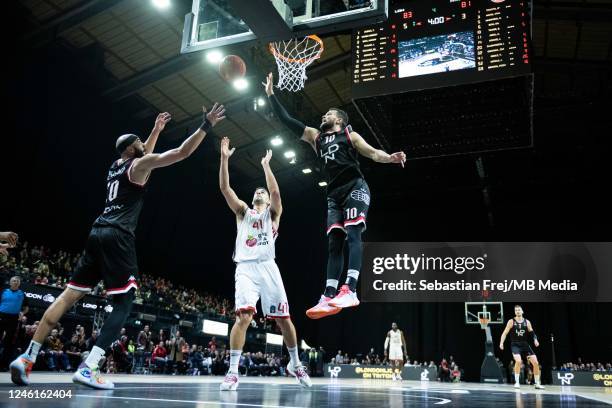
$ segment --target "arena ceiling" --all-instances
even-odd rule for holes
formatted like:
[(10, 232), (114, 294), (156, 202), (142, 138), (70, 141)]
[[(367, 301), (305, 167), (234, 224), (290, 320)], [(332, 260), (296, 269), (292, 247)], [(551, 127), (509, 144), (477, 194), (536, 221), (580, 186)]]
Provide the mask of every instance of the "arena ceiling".
[[(255, 183), (260, 181), (259, 160), (271, 137), (289, 134), (265, 109), (253, 111), (253, 99), (263, 94), (259, 82), (266, 71), (275, 70), (274, 61), (264, 48), (251, 44), (230, 46), (225, 52), (238, 54), (246, 60), (251, 89), (242, 95), (223, 81), (214, 66), (208, 64), (201, 53), (181, 55), (180, 50), (184, 16), (191, 8), (191, 0), (173, 0), (170, 10), (160, 11), (144, 0), (20, 0), (30, 24), (23, 32), (23, 46), (36, 49), (58, 44), (75, 52), (89, 52), (99, 58), (98, 70), (92, 73), (92, 80), (100, 84), (100, 95), (119, 106), (124, 113), (136, 119), (153, 118), (158, 111), (171, 111), (174, 120), (167, 133), (178, 140), (199, 123), (201, 105), (211, 106), (214, 101), (223, 101), (228, 107), (230, 117), (216, 129), (217, 135), (229, 135), (240, 153), (233, 167), (246, 179)], [(534, 67), (536, 75), (536, 98), (554, 110), (560, 101), (600, 97), (610, 92), (612, 59), (612, 0), (569, 1), (535, 1), (533, 20)], [(282, 96), (289, 110), (311, 124), (330, 106), (348, 107), (351, 114), (350, 71), (350, 34), (345, 32), (325, 37), (325, 53), (310, 69), (306, 89), (288, 98)], [(298, 164), (292, 165), (281, 155), (275, 155), (275, 167), (280, 177), (289, 177), (296, 181), (312, 183), (319, 181), (320, 177), (305, 178), (300, 169), (311, 163), (313, 156), (294, 144), (298, 151)], [(474, 185), (474, 162), (467, 157), (446, 163), (446, 167), (462, 166), (467, 177), (463, 185)], [(462, 183), (455, 171), (448, 184)], [(430, 175), (420, 180), (435, 179), (437, 170), (432, 167)], [(364, 136), (374, 144), (375, 140), (364, 130)]]

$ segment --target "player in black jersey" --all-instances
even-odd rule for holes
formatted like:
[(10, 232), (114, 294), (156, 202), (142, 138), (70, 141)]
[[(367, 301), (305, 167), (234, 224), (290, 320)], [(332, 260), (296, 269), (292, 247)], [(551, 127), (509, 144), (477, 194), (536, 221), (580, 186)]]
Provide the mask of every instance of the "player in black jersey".
[(138, 269), (135, 248), (135, 231), (146, 190), (146, 184), (152, 170), (182, 161), (192, 154), (213, 126), (224, 118), (224, 107), (216, 104), (209, 113), (205, 112), (203, 122), (199, 129), (183, 142), (180, 147), (158, 154), (152, 153), (160, 133), (171, 118), (167, 112), (157, 116), (154, 129), (145, 143), (132, 133), (117, 138), (116, 149), (122, 157), (111, 165), (107, 178), (107, 193), (104, 211), (95, 221), (86, 243), (85, 251), (73, 273), (67, 287), (45, 312), (26, 352), (11, 363), (11, 380), (18, 385), (29, 385), (29, 375), (45, 337), (71, 307), (103, 279), (108, 295), (113, 295), (112, 304), (113, 309), (105, 322), (95, 345), (85, 361), (79, 367), (72, 381), (101, 389), (113, 389), (113, 383), (105, 380), (99, 375), (98, 365), (106, 350), (117, 337), (131, 309), (137, 284)]
[(510, 332), (511, 346), (511, 350), (515, 362), (514, 369), (515, 383), (514, 388), (520, 388), (520, 373), (522, 362), (522, 354), (526, 355), (528, 361), (532, 364), (535, 382), (535, 388), (540, 389), (545, 389), (541, 384), (539, 363), (535, 354), (531, 348), (527, 340), (527, 334), (533, 339), (535, 347), (539, 347), (539, 343), (531, 322), (523, 317), (523, 311), (521, 305), (516, 305), (514, 309), (515, 313), (515, 317), (508, 321), (500, 340), (500, 349), (503, 350), (506, 337)]
[[(312, 147), (323, 164), (327, 178), (327, 201), (328, 205), (327, 228), (329, 251), (327, 269), (327, 279), (324, 292), (317, 304), (306, 312), (307, 316), (313, 319), (317, 319), (338, 313), (342, 308), (357, 306), (359, 302), (356, 293), (356, 286), (362, 261), (362, 248), (361, 235), (366, 226), (366, 218), (370, 203), (370, 193), (369, 188), (360, 169), (358, 153), (379, 163), (397, 163), (403, 165), (407, 156), (402, 151), (390, 154), (372, 147), (356, 132), (351, 129), (346, 112), (336, 108), (331, 108), (323, 116), (319, 129), (309, 127), (289, 116), (274, 94), (272, 72), (263, 84), (274, 111), (281, 121), (293, 132)], [(347, 278), (346, 282), (337, 294), (338, 282), (343, 269), (343, 253), (345, 237), (348, 243), (349, 256)]]

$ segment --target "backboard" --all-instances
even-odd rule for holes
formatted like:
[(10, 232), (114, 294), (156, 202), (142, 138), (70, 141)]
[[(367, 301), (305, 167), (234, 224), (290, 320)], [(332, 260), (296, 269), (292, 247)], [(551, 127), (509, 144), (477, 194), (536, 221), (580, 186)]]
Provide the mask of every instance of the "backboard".
[(485, 317), (489, 319), (488, 324), (504, 324), (503, 306), (503, 302), (465, 302), (465, 324), (480, 325), (480, 318)]
[[(320, 34), (362, 26), (379, 22), (386, 21), (388, 0), (269, 0), (296, 37), (302, 37), (312, 34)], [(260, 11), (255, 2), (250, 2), (246, 0), (193, 0), (192, 12), (186, 15), (181, 52), (186, 53), (243, 42), (258, 39), (249, 26), (232, 5), (240, 5), (244, 7), (254, 7), (249, 9), (250, 19), (255, 14), (256, 20), (265, 22), (270, 20), (269, 9)]]

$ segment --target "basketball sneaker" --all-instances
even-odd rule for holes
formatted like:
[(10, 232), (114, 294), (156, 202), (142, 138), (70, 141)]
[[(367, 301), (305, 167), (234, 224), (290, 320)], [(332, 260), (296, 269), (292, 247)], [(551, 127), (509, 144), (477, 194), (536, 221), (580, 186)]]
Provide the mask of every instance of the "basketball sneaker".
[(398, 372), (396, 375), (396, 377), (398, 381), (402, 381), (403, 380), (401, 376), (401, 373)]
[(81, 384), (97, 389), (109, 390), (114, 389), (114, 384), (110, 381), (106, 380), (100, 375), (99, 368), (95, 367), (91, 368), (84, 363), (82, 363), (74, 374), (72, 378), (72, 382)]
[(306, 313), (307, 316), (312, 319), (318, 319), (336, 314), (340, 312), (341, 308), (329, 305), (329, 301), (332, 299), (322, 295), (317, 305), (307, 310)]
[(21, 355), (11, 363), (9, 367), (11, 375), (11, 379), (14, 384), (19, 385), (30, 385), (29, 376), (34, 364), (30, 358), (26, 354)]
[(396, 381), (396, 375), (394, 372), (392, 375), (392, 381)]
[(350, 289), (348, 285), (344, 284), (341, 288), (338, 294), (330, 301), (328, 303), (331, 307), (345, 308), (359, 306), (360, 302), (357, 297), (357, 294)]
[(224, 380), (220, 385), (220, 390), (223, 391), (232, 391), (237, 389), (239, 384), (239, 378), (238, 374), (228, 372), (225, 377)]
[(519, 384), (518, 382), (514, 384), (514, 388), (518, 388), (516, 389), (520, 388), (520, 382)]
[(306, 371), (306, 368), (302, 365), (296, 367), (290, 362), (287, 366), (287, 370), (290, 375), (294, 376), (303, 387), (311, 387), (312, 383), (309, 376)]
[(537, 383), (535, 385), (535, 389), (544, 389), (546, 388), (542, 385)]

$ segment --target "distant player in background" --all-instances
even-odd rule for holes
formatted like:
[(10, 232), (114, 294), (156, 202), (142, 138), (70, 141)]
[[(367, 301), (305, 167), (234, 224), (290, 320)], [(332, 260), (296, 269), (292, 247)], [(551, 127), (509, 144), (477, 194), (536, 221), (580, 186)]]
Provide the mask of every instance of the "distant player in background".
[[(313, 148), (324, 167), (327, 175), (327, 202), (328, 206), (327, 225), (328, 242), (329, 248), (327, 270), (327, 278), (324, 291), (317, 305), (306, 311), (307, 316), (313, 320), (339, 313), (342, 308), (353, 307), (360, 304), (356, 292), (358, 278), (362, 264), (362, 245), (361, 236), (366, 227), (366, 218), (370, 203), (370, 190), (360, 169), (358, 153), (379, 163), (395, 163), (403, 165), (406, 159), (404, 152), (388, 154), (371, 146), (356, 132), (351, 129), (346, 112), (336, 108), (331, 108), (323, 116), (319, 128), (308, 127), (288, 114), (274, 94), (273, 89), (273, 77), (271, 72), (263, 85), (276, 115), (290, 130)], [(345, 240), (347, 241), (349, 254), (347, 280), (338, 293), (337, 288), (343, 269)]]
[(225, 391), (236, 390), (239, 384), (239, 363), (245, 341), (246, 332), (256, 311), (256, 305), (260, 297), (263, 313), (267, 318), (275, 319), (281, 331), (291, 359), (286, 370), (305, 387), (311, 387), (311, 381), (299, 358), (296, 331), (290, 317), (288, 302), (280, 272), (275, 262), (275, 242), (282, 212), (282, 205), (279, 187), (270, 167), (272, 153), (270, 149), (261, 161), (266, 179), (267, 189), (260, 187), (256, 189), (252, 201), (252, 209), (236, 195), (229, 182), (228, 162), (236, 148), (229, 149), (229, 138), (223, 138), (221, 144), (221, 160), (219, 177), (220, 189), (230, 208), (236, 216), (237, 234), (233, 259), (236, 264), (235, 281), (235, 296), (236, 318), (230, 334), (230, 367), (219, 389)]
[(526, 355), (533, 368), (536, 389), (545, 389), (541, 384), (541, 376), (539, 364), (536, 356), (529, 344), (527, 340), (527, 333), (533, 340), (535, 347), (539, 347), (539, 343), (531, 322), (523, 317), (523, 311), (521, 305), (516, 305), (514, 309), (515, 313), (515, 317), (508, 321), (505, 329), (501, 337), (499, 347), (503, 350), (506, 337), (510, 332), (511, 346), (511, 350), (515, 363), (514, 368), (515, 388), (520, 388), (520, 373), (522, 362), (522, 354)]
[(397, 323), (393, 322), (392, 324), (392, 328), (387, 334), (384, 345), (384, 353), (391, 363), (393, 370), (393, 381), (398, 380), (402, 380), (401, 373), (406, 347), (405, 339), (402, 331), (398, 329)]
[(104, 281), (107, 294), (112, 296), (112, 311), (105, 321), (98, 338), (87, 358), (79, 367), (73, 377), (73, 381), (98, 389), (114, 389), (114, 384), (100, 376), (98, 365), (105, 352), (117, 338), (131, 310), (137, 286), (138, 269), (135, 245), (135, 233), (149, 178), (154, 169), (168, 166), (186, 159), (193, 153), (213, 126), (224, 118), (224, 108), (215, 104), (210, 112), (204, 112), (204, 119), (201, 127), (178, 147), (160, 154), (152, 153), (159, 135), (171, 117), (169, 113), (162, 113), (156, 119), (154, 129), (144, 144), (137, 135), (130, 134), (122, 135), (117, 139), (116, 148), (121, 157), (111, 165), (107, 177), (107, 191), (104, 211), (95, 221), (87, 240), (85, 250), (64, 291), (47, 309), (26, 351), (10, 364), (11, 378), (16, 385), (28, 385), (30, 373), (46, 337), (66, 312), (79, 300), (96, 286), (100, 280)]

